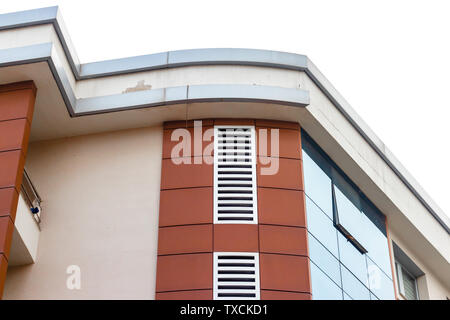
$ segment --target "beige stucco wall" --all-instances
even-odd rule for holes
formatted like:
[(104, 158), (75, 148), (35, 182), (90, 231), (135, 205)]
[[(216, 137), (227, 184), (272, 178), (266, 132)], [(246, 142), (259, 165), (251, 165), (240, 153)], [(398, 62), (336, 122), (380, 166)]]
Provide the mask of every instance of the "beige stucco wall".
[[(390, 232), (391, 240), (395, 242), (405, 253), (424, 273), (424, 274), (417, 279), (417, 283), (420, 300), (445, 300), (450, 298), (450, 284), (447, 284), (442, 278), (443, 275), (435, 273), (429, 266), (429, 261), (424, 261), (420, 256), (420, 252), (418, 252), (416, 247), (408, 245), (407, 242), (413, 242), (414, 239), (408, 239), (408, 241), (404, 241), (399, 235), (394, 232)], [(402, 298), (398, 290), (397, 278), (396, 280), (396, 288), (397, 294), (401, 300)], [(393, 259), (391, 263), (395, 263)]]
[[(157, 235), (162, 144), (162, 127), (153, 127), (31, 143), (26, 166), (30, 176), (43, 199), (43, 212), (37, 262), (32, 265), (8, 268), (4, 299), (154, 299), (156, 269)], [(69, 290), (66, 285), (67, 277), (66, 270), (71, 264), (81, 267), (81, 290)]]

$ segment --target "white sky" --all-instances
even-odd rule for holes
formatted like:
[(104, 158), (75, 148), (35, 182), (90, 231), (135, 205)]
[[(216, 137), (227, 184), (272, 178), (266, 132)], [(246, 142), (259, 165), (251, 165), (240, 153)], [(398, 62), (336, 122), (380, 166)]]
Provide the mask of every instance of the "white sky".
[(450, 173), (448, 160), (450, 155), (450, 99), (449, 95), (450, 57), (450, 1), (379, 0), (375, 1), (348, 0), (270, 1), (229, 0), (225, 1), (176, 1), (172, 0), (148, 1), (129, 0), (125, 1), (78, 0), (64, 1), (15, 0), (0, 2), (0, 13), (59, 5), (72, 40), (82, 63), (180, 49), (223, 47), (256, 48), (306, 54), (334, 85), (444, 211), (450, 216)]

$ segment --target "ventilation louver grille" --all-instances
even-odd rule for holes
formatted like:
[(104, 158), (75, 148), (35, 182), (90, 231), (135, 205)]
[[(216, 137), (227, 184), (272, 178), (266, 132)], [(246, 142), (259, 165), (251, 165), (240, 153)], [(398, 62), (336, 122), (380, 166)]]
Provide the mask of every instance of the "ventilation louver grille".
[(259, 257), (259, 253), (227, 252), (214, 252), (214, 299), (217, 300), (247, 300), (260, 299)]
[(254, 127), (250, 126), (215, 126), (214, 149), (214, 223), (244, 223), (257, 224), (257, 219), (256, 164), (255, 131)]

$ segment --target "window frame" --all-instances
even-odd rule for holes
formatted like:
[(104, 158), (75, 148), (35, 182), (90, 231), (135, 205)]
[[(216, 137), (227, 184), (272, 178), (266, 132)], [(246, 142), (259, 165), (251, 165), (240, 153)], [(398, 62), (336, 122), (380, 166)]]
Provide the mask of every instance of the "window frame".
[(411, 300), (406, 297), (404, 286), (403, 275), (405, 273), (414, 280), (415, 298), (414, 300), (420, 300), (418, 287), (417, 282), (417, 277), (416, 277), (407, 270), (401, 263), (396, 260), (395, 263), (395, 269), (397, 274), (398, 288), (399, 294), (406, 300)]
[[(340, 223), (338, 206), (337, 205), (337, 201), (335, 191), (336, 185), (333, 181), (333, 178), (332, 180), (332, 186), (333, 208), (333, 223), (337, 230), (342, 233), (342, 234), (361, 254), (365, 254), (369, 252), (368, 251), (350, 232)], [(357, 190), (357, 191), (359, 195), (359, 190)]]

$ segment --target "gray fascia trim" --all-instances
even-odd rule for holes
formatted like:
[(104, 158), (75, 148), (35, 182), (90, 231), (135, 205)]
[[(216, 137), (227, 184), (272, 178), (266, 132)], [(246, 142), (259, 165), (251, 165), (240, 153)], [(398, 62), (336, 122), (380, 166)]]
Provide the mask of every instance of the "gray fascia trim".
[(303, 55), (272, 51), (251, 49), (213, 48), (209, 49), (198, 49), (174, 51), (117, 59), (88, 63), (81, 65), (80, 79), (88, 79), (115, 75), (134, 72), (148, 71), (158, 69), (171, 68), (200, 65), (235, 65), (260, 66), (302, 71), (306, 69), (307, 58)]
[(89, 79), (137, 72), (166, 68), (168, 54), (167, 52), (161, 53), (125, 58), (82, 64), (80, 68), (80, 79)]
[(52, 23), (57, 19), (58, 6), (54, 6), (50, 7), (35, 9), (24, 11), (0, 14), (0, 30), (3, 30), (30, 26), (37, 25)]
[[(173, 87), (149, 90), (91, 98), (79, 99), (77, 101), (75, 112), (76, 116), (90, 115), (94, 114), (127, 110), (140, 108), (189, 103), (234, 101), (245, 102), (273, 103), (277, 104), (298, 107), (306, 107), (309, 103), (309, 92), (304, 90), (283, 88), (266, 86), (240, 85), (212, 85), (200, 85)], [(279, 99), (281, 95), (284, 99)]]
[(52, 50), (52, 43), (45, 43), (41, 44), (16, 48), (4, 49), (0, 50), (0, 67), (6, 67), (16, 65), (46, 61), (50, 58)]
[[(359, 116), (350, 105), (340, 94), (311, 61), (308, 58), (308, 68), (304, 71), (310, 78), (333, 103), (344, 116), (353, 126), (364, 139), (387, 164), (407, 187), (418, 199), (446, 231), (450, 235), (450, 228), (444, 220), (429, 204), (432, 200), (409, 173), (400, 163), (377, 136)], [(443, 218), (446, 214), (442, 213)]]
[[(324, 93), (370, 145), (405, 184), (446, 231), (450, 235), (450, 228), (443, 212), (426, 193), (392, 154), (387, 149), (381, 141), (357, 114), (353, 109), (312, 63), (306, 56), (296, 54), (272, 51), (251, 49), (203, 49), (183, 50), (119, 59), (82, 64), (80, 64), (69, 37), (64, 27), (58, 7), (50, 7), (0, 15), (0, 30), (25, 27), (29, 26), (52, 23), (60, 40), (74, 76), (76, 80), (88, 79), (149, 70), (198, 65), (242, 65), (259, 66), (304, 71)], [(73, 104), (69, 104), (68, 108), (71, 115), (75, 117)], [(64, 91), (65, 100), (71, 100)], [(59, 75), (58, 70), (51, 70)], [(58, 80), (54, 73), (55, 79)]]
[(79, 60), (66, 29), (58, 6), (49, 7), (10, 13), (0, 14), (0, 31), (17, 28), (21, 28), (39, 25), (52, 24), (60, 41), (69, 63), (71, 69), (76, 80), (82, 80), (79, 76), (80, 66)]
[(189, 86), (188, 98), (188, 102), (228, 101), (247, 101), (254, 102), (271, 103), (290, 106), (299, 106), (303, 107), (309, 105), (309, 92), (301, 89), (292, 89), (277, 87), (249, 85), (234, 85), (212, 84), (210, 85), (197, 85)]
[(43, 62), (47, 62), (67, 108), (68, 111), (71, 116), (75, 116), (74, 111), (74, 107), (76, 104), (76, 98), (68, 79), (66, 73), (55, 52), (52, 43), (44, 43), (40, 44), (14, 48), (0, 50), (0, 68), (18, 65)]

